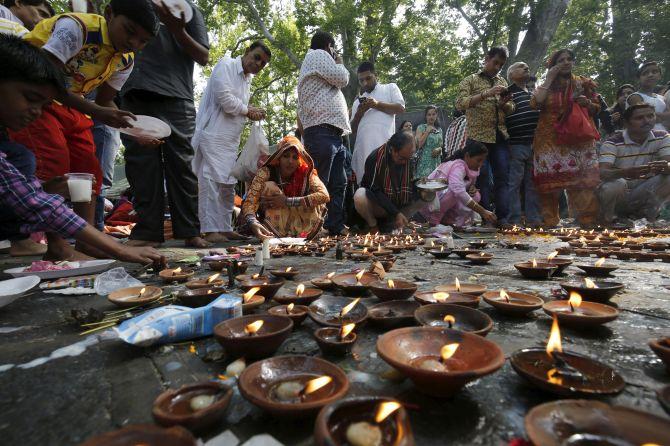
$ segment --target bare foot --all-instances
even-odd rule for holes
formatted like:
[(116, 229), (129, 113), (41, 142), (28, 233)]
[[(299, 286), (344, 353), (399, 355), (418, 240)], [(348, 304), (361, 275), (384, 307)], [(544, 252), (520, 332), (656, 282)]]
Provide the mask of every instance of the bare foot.
[(198, 236), (194, 237), (193, 237), (185, 239), (184, 245), (187, 247), (202, 248), (206, 248), (211, 246), (211, 243)]
[(224, 236), (229, 240), (247, 240), (250, 238), (245, 236), (244, 236), (234, 231), (220, 233)]
[(129, 239), (125, 244), (126, 246), (143, 247), (152, 247), (156, 248), (160, 246), (162, 244), (159, 242), (152, 241), (133, 239)]
[(206, 233), (204, 237), (204, 240), (211, 243), (220, 243), (228, 241), (228, 238), (221, 233), (217, 232), (214, 232), (210, 233)]
[(10, 256), (16, 257), (23, 256), (31, 256), (44, 255), (47, 251), (47, 245), (45, 244), (38, 243), (30, 239), (25, 239), (23, 240), (17, 240), (11, 242), (11, 246), (9, 252)]

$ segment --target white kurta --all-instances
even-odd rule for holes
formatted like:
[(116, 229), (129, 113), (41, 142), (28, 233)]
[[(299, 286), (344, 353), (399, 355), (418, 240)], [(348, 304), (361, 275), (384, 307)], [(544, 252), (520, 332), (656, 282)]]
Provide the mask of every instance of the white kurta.
[[(395, 132), (395, 115), (385, 113), (381, 111), (373, 109), (368, 109), (360, 120), (356, 136), (354, 149), (352, 157), (352, 168), (359, 183), (363, 177), (365, 161), (372, 151), (384, 144)], [(380, 102), (405, 105), (405, 102), (401, 92), (395, 83), (384, 84), (378, 83), (372, 92), (362, 94), (363, 97), (371, 97)], [(357, 98), (352, 105), (351, 119), (352, 121), (359, 107), (359, 101)]]
[(227, 56), (217, 63), (209, 80), (201, 101), (196, 120), (196, 128), (192, 141), (195, 153), (192, 165), (195, 173), (200, 178), (205, 178), (223, 184), (236, 184), (237, 180), (229, 174), (236, 163), (241, 135), (246, 121), (247, 107), (250, 96), (250, 86), (253, 75), (244, 73), (241, 60), (241, 56), (233, 59)]

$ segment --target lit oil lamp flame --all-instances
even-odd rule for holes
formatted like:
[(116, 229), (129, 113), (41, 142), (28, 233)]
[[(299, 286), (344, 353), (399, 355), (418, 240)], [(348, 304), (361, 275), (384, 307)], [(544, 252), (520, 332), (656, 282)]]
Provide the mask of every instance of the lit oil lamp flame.
[(381, 245), (379, 242), (377, 251), (380, 252), (382, 251)]
[(207, 289), (207, 294), (211, 294), (212, 292), (212, 291), (210, 288), (208, 291)]
[(181, 273), (182, 270), (181, 267), (177, 267), (179, 268), (174, 269), (172, 273), (173, 276), (178, 274)]
[(258, 279), (260, 276), (260, 274), (258, 273), (255, 274), (250, 277), (253, 279)]
[(593, 289), (598, 287), (595, 283), (595, 282), (588, 278), (584, 278), (584, 281), (586, 288)]
[(366, 271), (362, 270), (360, 272), (355, 275), (355, 277), (357, 281), (357, 285), (360, 285), (361, 283), (360, 281), (363, 276), (365, 272)]
[(305, 288), (304, 284), (300, 283), (297, 287), (295, 293), (297, 297), (301, 297), (304, 292)]
[(507, 292), (503, 289), (501, 289), (499, 294), (501, 298), (505, 300), (508, 304), (510, 301), (509, 296)]
[(595, 262), (595, 266), (598, 267), (602, 267), (605, 262), (605, 257), (601, 257), (598, 261)]
[(563, 380), (559, 372), (556, 368), (551, 368), (547, 373), (547, 379), (549, 383), (561, 386), (562, 384), (563, 386)]
[(287, 267), (285, 271), (286, 272), (288, 273), (289, 272), (292, 270), (292, 267)]
[[(461, 287), (459, 279), (456, 277), (454, 282), (457, 293), (461, 291)], [(467, 251), (467, 248), (466, 249)]]
[(189, 352), (193, 354), (196, 354), (197, 352), (197, 350), (195, 346), (196, 345), (190, 344), (189, 348)]
[(140, 291), (138, 297), (140, 297), (146, 292), (146, 288), (144, 286)]
[(259, 291), (260, 291), (260, 287), (253, 287), (245, 293), (243, 295), (243, 302), (246, 303)]
[(349, 324), (343, 325), (340, 330), (339, 336), (341, 340), (345, 339), (354, 329), (356, 324), (355, 323), (351, 323)]
[(329, 384), (332, 380), (332, 377), (328, 376), (322, 376), (308, 381), (304, 389), (303, 394), (306, 395), (314, 392)]
[(208, 277), (207, 282), (208, 284), (211, 283), (219, 277), (220, 276), (219, 272)]
[(441, 246), (440, 248), (440, 252), (444, 252), (444, 246)]
[(393, 401), (391, 402), (384, 402), (380, 404), (377, 410), (375, 417), (375, 422), (380, 423), (393, 413), (398, 410), (401, 406), (401, 404), (397, 402)]
[(558, 251), (554, 251), (547, 256), (547, 260), (551, 261), (552, 260), (558, 255)]
[(447, 323), (449, 328), (452, 328), (456, 321), (454, 316), (448, 314), (444, 316), (443, 321)]
[(366, 254), (368, 251), (367, 247), (364, 247), (362, 251), (363, 254)]
[(390, 288), (392, 289), (395, 288), (395, 285), (393, 280), (389, 279), (387, 283), (389, 289)]
[(286, 310), (287, 314), (293, 313), (292, 312), (294, 308), (294, 304), (292, 303), (291, 303), (287, 305)]
[(434, 247), (435, 245), (434, 240), (433, 242), (431, 239), (431, 245), (429, 246)]
[(554, 316), (551, 330), (549, 339), (547, 343), (546, 350), (547, 354), (553, 359), (553, 352), (562, 353), (561, 337), (557, 318)]
[(584, 236), (580, 236), (579, 241), (580, 242), (583, 244), (587, 243), (586, 242), (586, 238)]
[(360, 298), (356, 298), (350, 303), (343, 307), (340, 313), (340, 317), (342, 318), (343, 317), (347, 314), (357, 305), (360, 300)]
[(457, 350), (459, 346), (459, 343), (454, 343), (450, 344), (443, 345), (440, 351), (440, 355), (443, 362), (449, 359), (454, 355)]
[(570, 294), (569, 301), (568, 301), (572, 312), (581, 305), (582, 301), (582, 299), (581, 295), (576, 292), (572, 291)]
[(325, 276), (327, 279), (331, 279), (335, 274), (335, 272), (331, 272), (329, 273)]
[(445, 292), (436, 292), (438, 293), (433, 293), (432, 297), (434, 298), (436, 302), (444, 302), (449, 298), (449, 294)]
[(258, 320), (256, 321), (251, 323), (245, 326), (244, 330), (246, 334), (251, 335), (256, 334), (260, 329), (263, 326), (264, 322), (263, 320)]

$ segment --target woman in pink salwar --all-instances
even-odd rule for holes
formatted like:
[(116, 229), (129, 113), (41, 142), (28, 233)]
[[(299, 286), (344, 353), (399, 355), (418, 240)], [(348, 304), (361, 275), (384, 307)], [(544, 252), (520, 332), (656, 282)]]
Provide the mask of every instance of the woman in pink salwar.
[(478, 203), (481, 197), (479, 192), (475, 187), (477, 178), (488, 153), (485, 145), (469, 139), (464, 148), (457, 151), (445, 162), (441, 164), (429, 175), (427, 179), (447, 179), (449, 188), (436, 194), (439, 201), (439, 209), (434, 209), (432, 204), (425, 208), (421, 212), (431, 225), (445, 224), (460, 227), (464, 227), (472, 224), (475, 211), (480, 215), (485, 222), (495, 223), (497, 219), (495, 214), (485, 209)]

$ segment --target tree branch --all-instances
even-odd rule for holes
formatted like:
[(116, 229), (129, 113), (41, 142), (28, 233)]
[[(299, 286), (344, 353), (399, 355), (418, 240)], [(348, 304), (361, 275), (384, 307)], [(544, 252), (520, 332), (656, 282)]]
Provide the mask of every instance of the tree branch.
[(245, 42), (253, 40), (257, 40), (261, 38), (261, 36), (260, 36), (256, 34), (250, 36), (239, 39), (234, 46), (231, 51), (231, 54), (235, 54), (241, 44)]
[(449, 1), (447, 5), (457, 10), (470, 26), (477, 36), (481, 42), (485, 53), (487, 49), (486, 46), (486, 36), (483, 35), (474, 21), (457, 2), (453, 1)]
[(263, 91), (269, 88), (272, 84), (281, 79), (282, 79), (282, 76), (278, 76), (272, 79), (267, 83), (254, 89), (250, 97), (250, 100), (258, 93)]
[(299, 69), (301, 65), (301, 61), (297, 57), (287, 46), (280, 42), (272, 35), (254, 4), (252, 0), (230, 0), (236, 3), (244, 5), (248, 8), (248, 12), (250, 13), (264, 37), (273, 45), (281, 50), (295, 66)]

